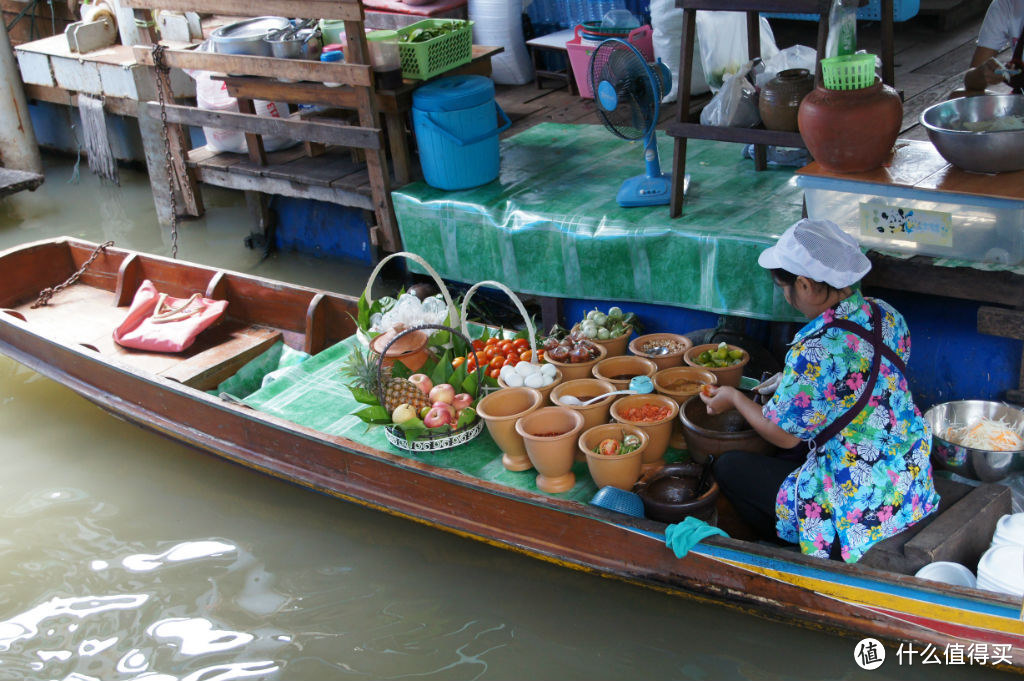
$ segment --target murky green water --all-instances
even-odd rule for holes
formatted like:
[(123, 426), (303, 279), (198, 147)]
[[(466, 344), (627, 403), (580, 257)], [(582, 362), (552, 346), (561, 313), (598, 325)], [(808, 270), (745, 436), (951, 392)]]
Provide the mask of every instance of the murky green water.
[[(988, 669), (897, 664), (893, 654), (880, 670), (863, 672), (853, 663), (854, 640), (806, 630), (560, 568), (316, 494), (238, 467), (115, 419), (64, 388), (0, 356), (0, 679), (223, 681), (242, 678), (296, 680), (425, 678), (442, 679), (883, 679), (982, 678)], [(77, 185), (65, 184), (71, 164), (51, 160), (44, 188), (0, 201), (0, 248), (64, 234), (169, 255), (169, 239), (156, 228), (147, 177), (123, 170), (123, 188), (106, 188), (89, 176)], [(287, 254), (264, 262), (241, 245), (249, 224), (239, 195), (208, 190), (206, 219), (182, 226), (181, 258), (340, 291), (356, 291), (366, 279), (366, 270)]]

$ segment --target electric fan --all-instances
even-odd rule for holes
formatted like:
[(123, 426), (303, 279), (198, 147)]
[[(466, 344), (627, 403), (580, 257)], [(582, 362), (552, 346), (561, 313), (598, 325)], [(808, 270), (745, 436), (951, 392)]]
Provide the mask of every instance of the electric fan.
[(617, 136), (632, 141), (643, 140), (647, 173), (626, 179), (617, 193), (617, 202), (624, 207), (664, 205), (670, 202), (671, 176), (662, 173), (656, 144), (655, 131), (661, 101), (671, 86), (671, 72), (662, 62), (648, 63), (642, 54), (628, 42), (614, 38), (602, 41), (595, 50), (590, 61), (590, 78), (599, 117), (607, 128)]

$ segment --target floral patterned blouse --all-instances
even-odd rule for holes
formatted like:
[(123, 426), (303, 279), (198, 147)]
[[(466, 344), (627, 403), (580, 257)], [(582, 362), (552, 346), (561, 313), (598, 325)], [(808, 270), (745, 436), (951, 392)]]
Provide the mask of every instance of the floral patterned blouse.
[[(784, 481), (776, 499), (777, 533), (780, 538), (800, 545), (802, 553), (828, 558), (833, 540), (838, 536), (843, 560), (854, 563), (875, 543), (900, 532), (938, 508), (939, 497), (934, 489), (930, 459), (931, 431), (911, 397), (905, 376), (883, 356), (879, 376), (867, 406), (839, 435), (818, 445), (805, 462)], [(857, 402), (868, 380), (874, 351), (871, 344), (858, 335), (835, 327), (815, 336), (829, 321), (845, 318), (869, 330), (873, 329), (869, 304), (859, 291), (808, 323), (796, 336), (788, 354), (780, 386), (763, 410), (764, 416), (801, 440), (809, 441)], [(883, 340), (906, 364), (910, 354), (910, 335), (903, 317), (886, 303), (876, 300), (883, 315)]]

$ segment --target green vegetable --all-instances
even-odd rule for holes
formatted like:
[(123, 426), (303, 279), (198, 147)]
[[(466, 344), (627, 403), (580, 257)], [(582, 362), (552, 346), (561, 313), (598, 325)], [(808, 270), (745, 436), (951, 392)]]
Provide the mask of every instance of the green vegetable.
[(612, 337), (612, 335), (607, 328), (598, 328), (597, 331), (597, 340), (607, 340)]
[(621, 320), (623, 316), (623, 311), (618, 306), (614, 306), (609, 309), (607, 316), (609, 320), (613, 322)]

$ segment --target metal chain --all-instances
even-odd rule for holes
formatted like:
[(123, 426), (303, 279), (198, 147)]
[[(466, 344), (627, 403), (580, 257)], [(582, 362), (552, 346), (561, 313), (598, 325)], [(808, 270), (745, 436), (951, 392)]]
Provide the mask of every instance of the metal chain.
[[(171, 256), (176, 259), (178, 250), (178, 232), (177, 201), (175, 189), (175, 175), (173, 165), (173, 159), (169, 137), (168, 130), (164, 89), (161, 84), (159, 72), (169, 76), (169, 70), (163, 58), (166, 47), (158, 43), (152, 46), (152, 54), (154, 65), (159, 73), (156, 77), (156, 86), (160, 108), (161, 133), (165, 154), (165, 170), (167, 174), (170, 199), (171, 217)], [(180, 183), (183, 191), (190, 190), (186, 181)]]
[(34, 309), (47, 305), (53, 296), (74, 283), (84, 274), (87, 269), (97, 258), (101, 252), (105, 252), (106, 248), (114, 245), (115, 241), (111, 240), (98, 246), (81, 267), (65, 281), (57, 286), (44, 288), (39, 294), (37, 299), (30, 309)]

